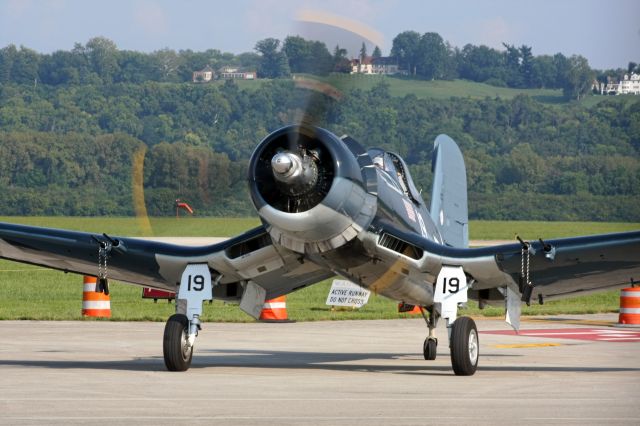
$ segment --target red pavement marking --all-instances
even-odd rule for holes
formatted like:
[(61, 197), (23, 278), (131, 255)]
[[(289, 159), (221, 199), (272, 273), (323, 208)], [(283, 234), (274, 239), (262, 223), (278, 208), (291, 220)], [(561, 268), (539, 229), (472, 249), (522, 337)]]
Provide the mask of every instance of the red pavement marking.
[(640, 342), (640, 331), (631, 330), (615, 329), (587, 328), (568, 328), (566, 329), (533, 329), (521, 330), (517, 333), (511, 330), (482, 331), (483, 334), (510, 335), (515, 335), (529, 337), (554, 338), (613, 342)]

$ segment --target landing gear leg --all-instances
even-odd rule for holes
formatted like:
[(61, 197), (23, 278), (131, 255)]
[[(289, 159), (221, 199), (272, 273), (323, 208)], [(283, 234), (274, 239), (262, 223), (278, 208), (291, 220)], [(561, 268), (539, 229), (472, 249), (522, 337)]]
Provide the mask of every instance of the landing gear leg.
[(423, 344), (423, 354), (425, 360), (435, 360), (437, 353), (437, 345), (438, 341), (435, 335), (435, 331), (439, 317), (433, 306), (426, 308), (429, 315), (427, 316), (425, 313), (425, 308), (420, 307), (421, 312), (426, 322), (429, 329), (429, 335), (425, 340)]
[(200, 317), (202, 313), (202, 305), (205, 300), (212, 300), (211, 276), (207, 264), (193, 264), (186, 267), (182, 275), (181, 283), (176, 301), (176, 313), (169, 318), (165, 326), (163, 342), (163, 352), (165, 365), (169, 371), (185, 371), (190, 367), (195, 340), (201, 327)]
[(438, 276), (434, 290), (434, 303), (441, 316), (446, 319), (448, 332), (452, 366), (456, 375), (470, 376), (474, 374), (477, 368), (479, 355), (479, 342), (477, 329), (474, 322), (470, 317), (457, 317), (459, 304), (467, 303), (467, 293), (469, 286), (465, 272), (461, 266), (443, 266)]

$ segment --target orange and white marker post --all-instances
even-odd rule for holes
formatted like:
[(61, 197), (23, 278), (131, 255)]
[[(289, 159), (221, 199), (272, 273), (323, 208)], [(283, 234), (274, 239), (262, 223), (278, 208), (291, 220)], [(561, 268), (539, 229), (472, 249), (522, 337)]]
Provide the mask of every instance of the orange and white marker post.
[(620, 298), (619, 325), (636, 326), (640, 326), (640, 287), (631, 287), (622, 289), (620, 294)]
[(89, 317), (111, 318), (110, 299), (109, 295), (104, 295), (106, 294), (96, 292), (97, 278), (90, 276), (84, 276), (83, 294), (82, 315)]

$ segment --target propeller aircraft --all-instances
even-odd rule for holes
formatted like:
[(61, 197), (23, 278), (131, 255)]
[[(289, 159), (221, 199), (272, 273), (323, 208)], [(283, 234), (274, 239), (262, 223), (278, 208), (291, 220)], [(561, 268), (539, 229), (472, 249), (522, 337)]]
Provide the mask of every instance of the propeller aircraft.
[[(433, 186), (428, 207), (411, 176), (408, 165), (398, 154), (377, 148), (366, 148), (350, 136), (338, 136), (319, 125), (321, 116), (342, 96), (337, 84), (296, 76), (294, 86), (305, 94), (304, 107), (291, 113), (293, 124), (274, 131), (260, 142), (250, 158), (247, 176), (251, 200), (263, 224), (233, 238), (210, 246), (191, 247), (133, 238), (4, 223), (0, 223), (0, 258), (23, 262), (99, 278), (98, 291), (109, 292), (108, 279), (177, 292), (176, 313), (167, 320), (163, 341), (164, 362), (169, 371), (184, 371), (190, 368), (204, 300), (216, 299), (239, 303), (241, 309), (257, 319), (265, 302), (337, 275), (388, 298), (421, 308), (429, 330), (422, 347), (425, 360), (435, 360), (438, 341), (434, 331), (441, 317), (446, 323), (452, 368), (456, 375), (474, 375), (479, 361), (479, 341), (477, 328), (472, 318), (458, 315), (458, 306), (473, 298), (482, 305), (505, 302), (508, 322), (518, 328), (521, 304), (622, 287), (640, 277), (640, 231), (549, 240), (527, 241), (482, 248), (469, 248), (466, 166), (458, 145), (446, 134), (435, 138), (432, 158)], [(298, 18), (310, 28), (345, 37), (347, 33), (381, 46), (379, 34), (330, 16), (307, 13)]]
[(408, 166), (398, 154), (378, 149), (366, 149), (350, 136), (339, 137), (324, 128), (303, 124), (284, 127), (268, 135), (256, 148), (249, 163), (248, 180), (251, 198), (263, 225), (220, 243), (208, 246), (189, 247), (146, 240), (4, 223), (0, 223), (0, 257), (75, 273), (97, 276), (100, 280), (99, 291), (108, 292), (108, 279), (177, 292), (176, 312), (166, 323), (163, 342), (164, 362), (169, 371), (184, 371), (190, 367), (204, 301), (213, 298), (240, 303), (241, 309), (257, 318), (266, 299), (278, 297), (337, 275), (394, 300), (421, 307), (429, 331), (422, 348), (425, 360), (435, 360), (438, 341), (434, 330), (440, 318), (446, 320), (452, 367), (456, 375), (474, 375), (479, 359), (478, 330), (472, 318), (457, 315), (459, 305), (470, 298), (483, 304), (506, 301), (508, 321), (518, 327), (521, 301), (544, 300), (622, 287), (640, 275), (640, 232), (632, 232), (517, 243), (481, 248), (469, 248), (466, 174), (463, 157), (456, 143), (446, 135), (436, 137), (433, 154), (433, 187), (429, 209), (412, 180)]

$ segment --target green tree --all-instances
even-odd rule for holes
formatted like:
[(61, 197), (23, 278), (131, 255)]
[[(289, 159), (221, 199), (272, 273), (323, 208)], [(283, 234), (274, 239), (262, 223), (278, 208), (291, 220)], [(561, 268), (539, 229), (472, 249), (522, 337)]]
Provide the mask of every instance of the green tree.
[(311, 54), (315, 61), (315, 69), (310, 72), (322, 75), (333, 71), (334, 66), (333, 57), (329, 51), (325, 43), (318, 41), (313, 41), (311, 47)]
[(414, 31), (404, 31), (394, 38), (392, 43), (391, 56), (397, 59), (400, 68), (408, 71), (412, 75), (416, 75), (417, 64), (419, 60), (420, 42), (421, 37), (420, 34)]
[(287, 36), (283, 43), (282, 50), (286, 55), (288, 59), (291, 72), (296, 73), (306, 73), (310, 71), (310, 65), (312, 65), (312, 56), (310, 43), (302, 37), (298, 36)]
[(310, 41), (298, 36), (294, 37), (290, 36), (286, 38), (282, 48), (282, 53), (286, 55), (291, 72), (298, 73), (325, 74), (334, 70), (334, 59), (324, 43), (319, 41)]
[(11, 80), (19, 84), (28, 84), (32, 85), (37, 81), (40, 59), (40, 55), (36, 52), (23, 46), (21, 46), (14, 60), (11, 72)]
[(519, 48), (521, 61), (520, 66), (520, 72), (524, 87), (530, 88), (535, 87), (534, 80), (533, 60), (532, 49), (531, 47), (524, 45)]
[(106, 83), (111, 83), (119, 70), (117, 55), (117, 47), (114, 42), (104, 37), (94, 37), (87, 42), (85, 49), (87, 55), (93, 71)]
[(553, 88), (558, 87), (558, 83), (556, 80), (556, 68), (552, 57), (548, 55), (535, 56), (532, 60), (531, 73), (531, 87)]
[(505, 75), (503, 61), (503, 55), (498, 51), (483, 45), (478, 47), (467, 43), (463, 48), (459, 55), (458, 70), (461, 78), (480, 82), (484, 82), (491, 79), (505, 83)]
[(442, 78), (446, 64), (447, 56), (447, 49), (443, 40), (439, 34), (431, 32), (428, 32), (423, 35), (420, 40), (418, 61), (417, 63), (418, 73), (428, 79), (438, 79)]
[(152, 55), (144, 54), (139, 52), (127, 51), (122, 51), (118, 53), (118, 69), (117, 73), (113, 78), (114, 82), (139, 83), (150, 80), (162, 81), (162, 77)]
[(505, 48), (504, 56), (505, 70), (505, 81), (509, 87), (523, 87), (523, 79), (521, 73), (521, 50), (512, 45), (502, 43)]
[(154, 52), (150, 55), (153, 61), (152, 63), (154, 67), (154, 73), (159, 81), (169, 82), (174, 81), (178, 81), (178, 72), (181, 62), (181, 57), (172, 49), (165, 48)]
[(260, 60), (260, 56), (253, 52), (244, 52), (237, 55), (236, 58), (239, 63), (241, 67), (251, 70), (255, 70), (258, 68)]
[(261, 57), (258, 73), (262, 78), (275, 78), (287, 76), (291, 73), (288, 64), (288, 60), (285, 53), (279, 51), (280, 41), (273, 38), (267, 38), (256, 43), (255, 50), (260, 53)]
[(453, 80), (459, 78), (459, 74), (458, 70), (460, 57), (460, 51), (458, 48), (454, 47), (448, 42), (445, 43), (446, 51), (446, 56), (444, 62), (443, 72), (442, 79)]
[(555, 69), (555, 75), (556, 87), (565, 89), (564, 88), (568, 86), (568, 81), (567, 81), (569, 70), (571, 65), (567, 57), (560, 53), (556, 53), (553, 57), (553, 62)]
[(594, 74), (590, 67), (589, 67), (587, 59), (578, 55), (573, 55), (568, 62), (568, 68), (566, 72), (563, 90), (565, 97), (573, 99), (579, 100), (584, 96), (589, 93)]
[(351, 67), (349, 59), (347, 57), (347, 49), (341, 48), (337, 44), (334, 49), (333, 57), (334, 71), (340, 73), (351, 73)]
[(378, 58), (382, 57), (382, 53), (379, 47), (379, 46), (376, 45), (373, 51), (372, 56), (374, 58)]
[(0, 83), (9, 83), (12, 79), (12, 72), (14, 65), (18, 55), (18, 52), (15, 45), (11, 44), (0, 50)]
[(365, 42), (362, 42), (361, 48), (360, 51), (360, 55), (359, 57), (361, 61), (364, 61), (367, 56), (367, 48)]

